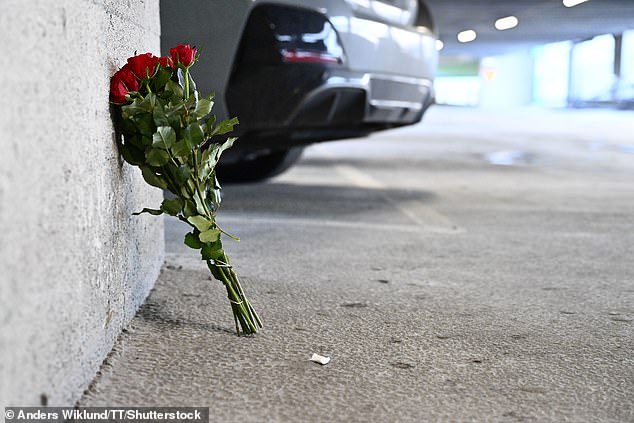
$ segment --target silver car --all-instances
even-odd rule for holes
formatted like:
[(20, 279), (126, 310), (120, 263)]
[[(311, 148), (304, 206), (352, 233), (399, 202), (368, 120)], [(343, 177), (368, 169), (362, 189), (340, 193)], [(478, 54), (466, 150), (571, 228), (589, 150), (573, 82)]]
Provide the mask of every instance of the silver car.
[(214, 111), (221, 118), (237, 116), (240, 121), (238, 134), (241, 138), (223, 160), (219, 175), (226, 181), (253, 181), (267, 178), (285, 171), (299, 156), (303, 146), (315, 142), (364, 136), (375, 131), (418, 122), (434, 98), (432, 83), (437, 64), (436, 31), (429, 9), (421, 0), (161, 0), (162, 49), (165, 55), (176, 42), (196, 45), (202, 53), (193, 74), (201, 93), (216, 92)]

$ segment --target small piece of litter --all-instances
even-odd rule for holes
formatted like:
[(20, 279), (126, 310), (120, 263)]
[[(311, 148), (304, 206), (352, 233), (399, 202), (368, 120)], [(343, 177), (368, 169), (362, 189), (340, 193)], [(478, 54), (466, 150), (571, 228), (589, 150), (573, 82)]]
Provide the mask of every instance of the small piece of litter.
[(324, 356), (319, 355), (315, 353), (314, 352), (310, 360), (319, 364), (324, 365), (328, 364), (330, 361), (330, 357)]

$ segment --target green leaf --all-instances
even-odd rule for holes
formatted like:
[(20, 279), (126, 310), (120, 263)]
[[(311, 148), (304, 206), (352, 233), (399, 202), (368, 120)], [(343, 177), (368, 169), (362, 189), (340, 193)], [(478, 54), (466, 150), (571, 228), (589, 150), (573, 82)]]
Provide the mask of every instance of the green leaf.
[(185, 140), (181, 140), (181, 141), (176, 142), (173, 147), (172, 152), (175, 156), (187, 160), (191, 155), (191, 149), (189, 145)]
[(177, 198), (173, 199), (164, 199), (161, 205), (161, 210), (170, 215), (174, 216), (178, 215), (181, 211), (183, 207), (183, 203), (181, 199)]
[(134, 144), (125, 142), (127, 143), (121, 147), (121, 153), (125, 161), (132, 165), (138, 166), (145, 162), (145, 156), (143, 150), (137, 148)]
[(196, 84), (191, 74), (192, 73), (188, 73), (189, 81), (190, 82), (189, 85), (191, 93), (196, 99), (197, 101), (198, 99), (198, 93)]
[(166, 181), (160, 176), (155, 174), (151, 167), (147, 166), (141, 166), (142, 174), (143, 178), (148, 184), (162, 189), (166, 189), (168, 185)]
[(122, 116), (126, 119), (132, 116), (134, 116), (140, 113), (146, 113), (152, 111), (152, 107), (150, 103), (138, 98), (131, 103), (127, 105), (122, 106), (121, 111), (122, 109)]
[(206, 167), (211, 168), (215, 168), (219, 158), (220, 152), (221, 144), (215, 143), (209, 146), (205, 151), (202, 158), (202, 162)]
[(208, 243), (214, 243), (220, 239), (221, 232), (217, 229), (208, 229), (208, 230), (200, 233), (199, 238), (201, 242)]
[(165, 126), (169, 127), (170, 125), (164, 110), (161, 104), (161, 102), (157, 102), (154, 108), (153, 113), (153, 118), (154, 122), (157, 127), (161, 127)]
[[(227, 149), (231, 147), (237, 138), (235, 137), (229, 137), (224, 143), (220, 144), (211, 144), (207, 150), (203, 153), (201, 169), (203, 167), (203, 171), (198, 175), (201, 180), (204, 180), (212, 176), (212, 174), (217, 164), (220, 159), (221, 154)], [(202, 174), (204, 171), (204, 175)]]
[[(214, 188), (208, 185), (206, 192), (206, 196), (209, 208), (214, 211), (217, 210), (221, 201), (221, 191), (220, 187)], [(217, 180), (214, 173), (213, 178), (215, 180)]]
[(146, 163), (152, 166), (159, 167), (165, 165), (169, 160), (169, 156), (167, 152), (163, 150), (156, 148), (151, 148), (146, 151)]
[(199, 100), (194, 111), (194, 115), (199, 119), (203, 118), (211, 112), (214, 103), (208, 99), (204, 98), (204, 99)]
[(165, 86), (170, 79), (172, 72), (164, 68), (159, 67), (158, 71), (153, 77), (151, 81), (151, 86), (154, 92), (159, 92), (165, 90)]
[(183, 210), (183, 214), (187, 217), (194, 216), (198, 213), (194, 204), (191, 200), (187, 200), (185, 203)]
[(139, 215), (144, 213), (148, 213), (152, 215), (159, 215), (163, 214), (163, 211), (161, 210), (151, 209), (147, 208), (143, 208), (143, 210), (142, 211), (133, 213), (134, 216)]
[(193, 232), (186, 234), (184, 240), (185, 245), (186, 245), (193, 249), (200, 249), (204, 246), (203, 245), (198, 238)]
[(177, 74), (178, 84), (183, 90), (184, 92), (185, 82), (185, 74), (182, 68), (179, 67), (177, 70)]
[(198, 215), (194, 215), (187, 218), (187, 221), (196, 227), (201, 233), (206, 231), (212, 227), (213, 223), (208, 219), (202, 216)]
[(176, 170), (175, 175), (178, 182), (182, 184), (183, 183), (190, 177), (191, 173), (191, 169), (186, 165), (180, 165)]
[[(191, 75), (188, 72), (189, 86), (190, 98), (193, 98), (196, 102), (198, 99), (198, 93), (196, 89), (196, 85)], [(181, 88), (183, 92), (186, 85), (185, 78), (185, 73), (183, 69), (179, 67), (176, 72), (177, 74), (178, 84)], [(182, 94), (181, 97), (182, 99)]]
[(238, 117), (233, 117), (235, 118), (220, 121), (216, 127), (211, 130), (210, 136), (224, 135), (229, 132), (233, 131), (235, 125), (239, 124)]
[(183, 137), (187, 142), (190, 148), (194, 148), (198, 146), (202, 142), (204, 138), (204, 133), (200, 125), (196, 123), (191, 123), (183, 132)]
[(219, 192), (222, 188), (217, 178), (215, 177), (214, 176), (213, 185), (213, 189)]
[(224, 256), (224, 251), (222, 247), (222, 243), (219, 239), (217, 242), (204, 244), (201, 250), (201, 255), (203, 260), (215, 260), (220, 259)]
[[(194, 193), (197, 191), (194, 183), (195, 182), (190, 179), (189, 179), (186, 181), (186, 185), (189, 191), (189, 192)], [(205, 214), (203, 213), (201, 212), (201, 214)]]
[(152, 143), (153, 147), (156, 147), (164, 149), (169, 149), (176, 141), (176, 134), (173, 128), (169, 126), (162, 126), (157, 128), (157, 131), (153, 134)]
[(178, 83), (172, 80), (168, 80), (165, 86), (165, 91), (173, 93), (173, 97), (178, 100), (180, 100), (183, 98), (184, 90)]
[(218, 155), (219, 155), (226, 150), (232, 147), (234, 143), (237, 139), (237, 137), (229, 137), (225, 142), (220, 145), (220, 149), (218, 153)]
[(141, 144), (147, 147), (152, 145), (152, 135), (149, 136), (143, 135), (139, 138), (141, 139)]
[(212, 114), (208, 118), (205, 122), (205, 133), (207, 137), (211, 137), (211, 135), (213, 132), (214, 128), (214, 124), (216, 121), (216, 116)]
[(143, 101), (143, 103), (149, 103), (150, 106), (149, 111), (152, 111), (156, 103), (156, 99), (157, 99), (156, 95), (154, 93), (150, 92), (151, 93), (148, 93)]
[(146, 113), (140, 113), (131, 118), (135, 125), (136, 129), (140, 134), (151, 137), (154, 133), (156, 131), (156, 127), (154, 123), (153, 116), (151, 112)]
[(213, 156), (214, 166), (215, 166), (220, 159), (221, 154), (226, 150), (232, 147), (236, 139), (238, 138), (234, 137), (230, 137), (223, 143), (218, 145), (217, 149), (214, 152), (214, 158)]
[(213, 169), (212, 166), (211, 168), (208, 161), (202, 161), (200, 165), (199, 164), (198, 174), (197, 176), (199, 180), (200, 181), (204, 183), (207, 177)]
[(205, 214), (205, 208), (201, 200), (198, 195), (195, 195), (194, 198), (193, 197), (196, 206), (196, 210), (197, 210), (199, 214)]
[(136, 127), (134, 123), (129, 117), (125, 118), (122, 117), (121, 121), (122, 123), (122, 128), (121, 126), (122, 131), (126, 137), (127, 138), (132, 134), (136, 134)]

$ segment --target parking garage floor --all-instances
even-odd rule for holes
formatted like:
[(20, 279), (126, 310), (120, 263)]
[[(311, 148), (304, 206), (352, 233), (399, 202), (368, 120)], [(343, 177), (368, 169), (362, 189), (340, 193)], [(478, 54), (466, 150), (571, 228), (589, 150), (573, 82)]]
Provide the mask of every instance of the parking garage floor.
[[(367, 139), (321, 144), (309, 148), (296, 168), (265, 184), (226, 186), (219, 223), (243, 240), (225, 243), (249, 296), (265, 322), (265, 329), (255, 337), (236, 338), (228, 301), (219, 282), (210, 280), (206, 267), (181, 241), (187, 228), (166, 220), (166, 263), (156, 287), (117, 344), (80, 406), (210, 406), (211, 421), (260, 421), (396, 422), (447, 421), (634, 422), (634, 113), (600, 110), (543, 111), (534, 109), (495, 111), (434, 107), (420, 125), (377, 134)], [(325, 367), (309, 361), (313, 352), (333, 358)]]

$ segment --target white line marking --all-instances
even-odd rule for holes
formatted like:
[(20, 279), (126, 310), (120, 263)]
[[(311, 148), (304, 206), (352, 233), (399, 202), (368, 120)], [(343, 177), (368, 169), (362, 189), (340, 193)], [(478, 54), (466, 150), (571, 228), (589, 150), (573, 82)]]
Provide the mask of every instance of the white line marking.
[[(298, 218), (291, 216), (284, 215), (280, 216), (256, 217), (246, 214), (233, 214), (229, 215), (225, 213), (223, 216), (218, 218), (219, 224), (227, 223), (264, 225), (268, 226), (287, 225), (293, 225), (305, 227), (321, 227), (364, 230), (365, 231), (382, 231), (393, 232), (416, 233), (457, 233), (457, 230), (433, 226), (419, 226), (352, 221), (331, 220)], [(230, 227), (227, 231), (231, 232)]]
[(457, 233), (465, 231), (457, 226), (450, 219), (418, 201), (414, 200), (404, 201), (400, 201), (393, 198), (388, 194), (389, 188), (380, 181), (368, 174), (348, 165), (334, 165), (336, 171), (358, 187), (369, 189), (380, 190), (379, 195), (387, 202), (395, 207), (404, 215), (417, 225), (428, 230)]
[(387, 189), (386, 185), (367, 174), (351, 166), (347, 165), (335, 165), (334, 168), (339, 174), (347, 178), (351, 182), (358, 187), (362, 188), (382, 190)]

